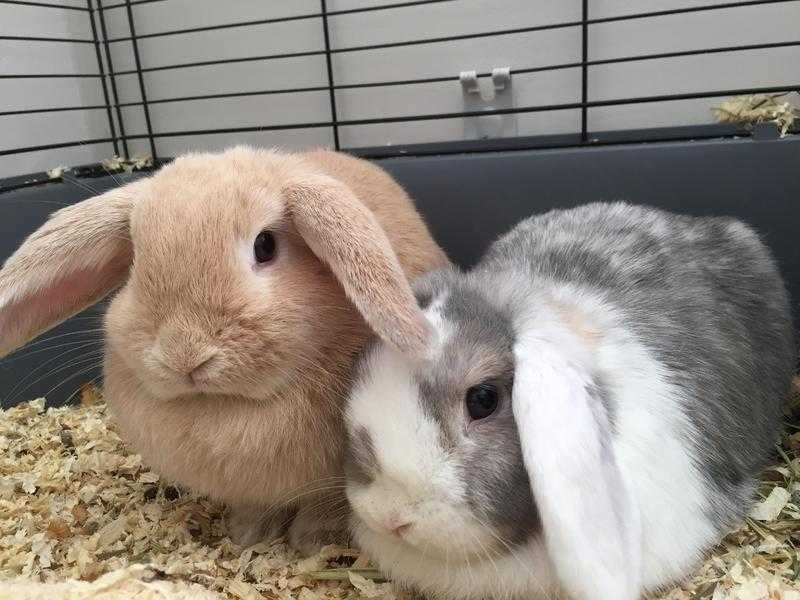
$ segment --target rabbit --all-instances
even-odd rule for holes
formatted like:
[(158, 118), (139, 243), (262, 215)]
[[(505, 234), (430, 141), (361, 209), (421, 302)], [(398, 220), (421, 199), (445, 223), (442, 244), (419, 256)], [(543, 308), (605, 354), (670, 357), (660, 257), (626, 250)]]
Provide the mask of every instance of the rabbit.
[(418, 308), (433, 330), (426, 353), (410, 355), (376, 338), (368, 342), (356, 366), (346, 405), (347, 448), (345, 469), (355, 543), (402, 589), (446, 599), (516, 599), (631, 600), (680, 580), (742, 518), (753, 499), (757, 478), (774, 448), (796, 358), (787, 292), (771, 253), (749, 226), (730, 218), (693, 218), (623, 203), (595, 203), (527, 218), (492, 245), (480, 262), (468, 273), (445, 267), (413, 282)]
[(123, 435), (148, 464), (168, 480), (227, 504), (232, 538), (245, 546), (286, 533), (291, 544), (307, 554), (346, 527), (342, 464), (344, 394), (351, 367), (371, 330), (411, 355), (425, 347), (428, 327), (415, 310), (408, 278), (450, 264), (406, 193), (384, 170), (366, 161), (326, 150), (296, 153), (238, 147), (223, 152), (184, 155), (150, 176), (55, 212), (39, 230), (30, 235), (0, 269), (0, 356), (7, 353), (117, 289), (104, 316), (104, 394)]

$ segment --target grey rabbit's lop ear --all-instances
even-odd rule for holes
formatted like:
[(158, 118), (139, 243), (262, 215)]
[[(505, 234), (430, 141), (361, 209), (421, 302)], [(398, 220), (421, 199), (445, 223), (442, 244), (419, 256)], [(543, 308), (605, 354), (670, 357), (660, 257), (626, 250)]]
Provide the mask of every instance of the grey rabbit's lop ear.
[(531, 335), (520, 338), (515, 348), (516, 369), (512, 397), (513, 411), (520, 435), (523, 458), (542, 521), (545, 544), (560, 584), (569, 597), (575, 600), (635, 600), (640, 596), (641, 574), (641, 529), (638, 508), (626, 490), (612, 445), (610, 424), (587, 369), (565, 357), (565, 348), (552, 346)]
[(31, 234), (0, 269), (0, 356), (4, 356), (40, 334), (96, 302), (124, 282), (132, 259), (132, 246), (129, 230), (129, 217), (141, 182), (135, 182), (54, 212), (38, 230)]
[(312, 174), (285, 187), (284, 192), (295, 227), (318, 258), (327, 264), (342, 286), (345, 292), (375, 333), (404, 353), (417, 357), (425, 356), (430, 335), (429, 326), (414, 297), (406, 277), (384, 231), (371, 212), (345, 184), (325, 175)]

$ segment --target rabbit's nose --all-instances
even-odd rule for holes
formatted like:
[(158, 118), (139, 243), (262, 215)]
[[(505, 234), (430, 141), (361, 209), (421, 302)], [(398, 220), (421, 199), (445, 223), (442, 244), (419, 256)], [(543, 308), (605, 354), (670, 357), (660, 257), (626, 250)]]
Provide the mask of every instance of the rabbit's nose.
[(218, 366), (219, 349), (212, 347), (197, 349), (192, 349), (177, 347), (167, 349), (161, 346), (153, 352), (153, 356), (161, 367), (181, 377), (189, 380), (195, 384), (201, 383), (211, 379)]
[(396, 527), (392, 531), (393, 535), (402, 538), (410, 529), (412, 525), (411, 523), (406, 523)]
[(163, 367), (196, 384), (211, 379), (214, 373), (218, 371), (221, 365), (220, 358), (222, 353), (219, 347), (213, 343), (213, 339), (200, 327), (182, 322), (174, 322), (163, 325), (152, 348), (152, 356)]
[(385, 523), (386, 528), (392, 535), (401, 538), (408, 533), (413, 523), (407, 520), (394, 517), (390, 517)]
[(200, 383), (210, 378), (214, 370), (214, 364), (218, 355), (218, 351), (212, 350), (206, 354), (196, 359), (194, 366), (190, 366), (186, 374), (194, 383)]

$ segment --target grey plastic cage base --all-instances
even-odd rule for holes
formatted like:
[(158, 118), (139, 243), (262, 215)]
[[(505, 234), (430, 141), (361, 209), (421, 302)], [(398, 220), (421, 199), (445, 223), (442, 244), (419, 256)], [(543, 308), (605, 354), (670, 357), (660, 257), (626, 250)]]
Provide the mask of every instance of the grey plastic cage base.
[[(622, 199), (694, 215), (731, 215), (747, 221), (763, 234), (779, 260), (797, 311), (800, 294), (800, 135), (776, 140), (741, 139), (611, 146), (607, 147), (394, 158), (378, 161), (408, 189), (429, 223), (436, 238), (456, 262), (466, 267), (474, 263), (492, 240), (526, 216), (555, 207), (569, 207), (596, 200)], [(86, 368), (90, 361), (64, 367), (91, 347), (77, 349), (80, 340), (90, 343), (99, 342), (98, 333), (78, 334), (83, 329), (99, 327), (103, 306), (97, 306), (45, 335), (54, 340), (30, 347), (0, 362), (0, 397), (4, 406), (46, 394), (51, 405), (66, 402), (81, 383), (99, 375), (99, 369)], [(0, 194), (3, 211), (0, 223), (0, 258), (4, 259), (59, 205), (85, 199), (90, 193), (70, 183), (54, 183)], [(81, 181), (99, 190), (113, 186), (113, 181), (107, 177)]]

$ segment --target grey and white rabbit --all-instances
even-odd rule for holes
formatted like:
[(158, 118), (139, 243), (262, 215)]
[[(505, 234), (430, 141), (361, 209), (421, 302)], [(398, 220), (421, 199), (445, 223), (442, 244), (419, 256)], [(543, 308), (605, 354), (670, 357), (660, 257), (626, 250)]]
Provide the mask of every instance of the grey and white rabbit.
[(630, 600), (680, 579), (742, 518), (753, 498), (758, 475), (774, 447), (796, 358), (788, 299), (781, 276), (768, 249), (748, 226), (731, 218), (693, 218), (622, 203), (599, 203), (529, 218), (495, 243), (472, 271), (439, 270), (416, 283), (417, 301), (432, 329), (428, 359), (410, 358), (377, 338), (364, 352), (348, 400), (348, 498), (354, 510), (354, 539), (396, 583), (437, 597), (458, 599), (567, 597), (576, 600)]

